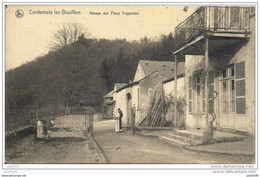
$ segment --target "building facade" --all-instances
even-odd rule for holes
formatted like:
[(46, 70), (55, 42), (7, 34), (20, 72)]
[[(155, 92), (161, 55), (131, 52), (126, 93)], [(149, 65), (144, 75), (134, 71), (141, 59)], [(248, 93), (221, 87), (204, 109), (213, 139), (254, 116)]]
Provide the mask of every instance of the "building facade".
[(200, 7), (189, 17), (176, 28), (176, 33), (180, 39), (179, 49), (173, 52), (177, 61), (185, 59), (185, 87), (187, 108), (186, 109), (186, 126), (189, 128), (204, 129), (209, 127), (212, 121), (215, 128), (224, 129), (228, 129), (238, 131), (244, 131), (254, 135), (255, 125), (255, 16), (253, 7)]
[(109, 118), (113, 117), (114, 104), (113, 103), (113, 91), (110, 92), (103, 97), (102, 112), (102, 117), (105, 118)]
[[(174, 62), (164, 61), (160, 61), (140, 60), (135, 74), (134, 81), (114, 91), (114, 98), (116, 103), (115, 110), (119, 108), (121, 109), (124, 115), (122, 121), (125, 126), (129, 126), (133, 120), (135, 125), (139, 125), (143, 120), (146, 116), (151, 106), (154, 99), (158, 99), (158, 97), (165, 93), (169, 94), (173, 94), (174, 91), (172, 85), (174, 85), (173, 81), (174, 67)], [(180, 79), (179, 78), (180, 85), (177, 90), (182, 89), (182, 95), (184, 95), (183, 84), (184, 79), (183, 75), (185, 66), (183, 62), (179, 64), (178, 74), (182, 75)], [(167, 119), (170, 121), (172, 118), (173, 114), (171, 115), (167, 115)]]

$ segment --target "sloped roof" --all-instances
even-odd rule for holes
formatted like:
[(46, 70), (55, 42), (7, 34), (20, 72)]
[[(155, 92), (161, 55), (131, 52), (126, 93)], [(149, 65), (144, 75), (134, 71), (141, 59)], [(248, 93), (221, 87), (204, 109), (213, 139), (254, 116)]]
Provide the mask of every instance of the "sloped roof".
[[(139, 62), (146, 76), (154, 72), (159, 72), (165, 76), (166, 78), (166, 80), (172, 78), (174, 76), (174, 72), (175, 62), (167, 61), (159, 61), (143, 60), (139, 60)], [(179, 62), (177, 70), (177, 75), (183, 74), (185, 71), (185, 63), (183, 62)]]
[(125, 86), (126, 85), (128, 84), (126, 83), (115, 83), (115, 90), (117, 90)]
[(111, 91), (105, 95), (104, 98), (114, 97), (113, 96), (114, 91)]
[[(164, 84), (174, 80), (176, 79), (173, 77), (167, 80), (164, 80), (163, 83)], [(181, 75), (177, 75), (177, 79), (184, 77), (185, 77), (185, 74), (179, 74)]]
[(140, 82), (148, 77), (153, 74), (157, 72), (154, 72), (152, 73), (137, 81), (133, 82), (130, 83), (116, 90), (115, 92), (118, 92), (126, 88), (139, 84)]

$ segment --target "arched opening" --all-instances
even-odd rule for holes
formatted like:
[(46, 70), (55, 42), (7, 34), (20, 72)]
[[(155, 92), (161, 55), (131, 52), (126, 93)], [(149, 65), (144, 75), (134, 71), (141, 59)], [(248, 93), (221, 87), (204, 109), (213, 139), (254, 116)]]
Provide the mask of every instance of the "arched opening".
[(132, 118), (132, 101), (130, 93), (129, 93), (126, 95), (127, 99), (127, 117), (126, 115), (127, 121), (127, 125), (130, 125)]

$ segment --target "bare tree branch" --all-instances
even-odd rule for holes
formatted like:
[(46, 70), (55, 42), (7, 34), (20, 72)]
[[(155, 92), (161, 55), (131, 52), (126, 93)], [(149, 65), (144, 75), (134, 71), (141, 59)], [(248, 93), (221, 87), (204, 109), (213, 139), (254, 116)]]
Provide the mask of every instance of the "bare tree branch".
[(76, 42), (81, 36), (88, 37), (90, 36), (90, 34), (87, 29), (80, 24), (78, 23), (63, 23), (59, 30), (54, 33), (53, 34), (53, 40), (50, 42), (49, 47), (52, 50), (58, 50), (65, 46), (69, 45), (72, 43)]

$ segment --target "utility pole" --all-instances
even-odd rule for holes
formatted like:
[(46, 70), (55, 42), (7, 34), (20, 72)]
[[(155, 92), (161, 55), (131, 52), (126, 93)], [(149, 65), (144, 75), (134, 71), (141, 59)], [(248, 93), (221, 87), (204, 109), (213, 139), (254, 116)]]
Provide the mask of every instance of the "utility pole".
[(176, 127), (178, 126), (177, 121), (177, 68), (178, 62), (177, 55), (174, 55), (175, 64), (174, 67), (175, 67), (174, 70), (174, 117), (175, 121), (174, 123)]

